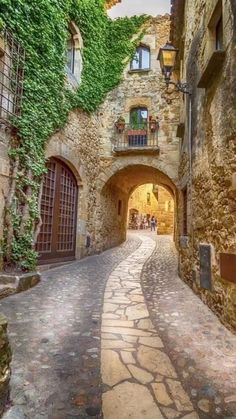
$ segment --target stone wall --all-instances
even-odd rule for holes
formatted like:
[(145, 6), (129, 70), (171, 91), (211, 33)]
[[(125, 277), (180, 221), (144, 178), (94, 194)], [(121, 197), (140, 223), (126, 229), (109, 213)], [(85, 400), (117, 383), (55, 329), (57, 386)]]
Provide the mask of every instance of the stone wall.
[[(236, 200), (235, 187), (232, 181), (236, 168), (236, 116), (235, 27), (236, 11), (234, 2), (223, 0), (222, 5), (223, 29), (223, 53), (213, 54), (215, 50), (215, 32), (216, 16), (220, 14), (220, 3), (213, 0), (197, 0), (193, 2), (189, 0), (185, 2), (185, 11), (183, 32), (180, 39), (177, 30), (172, 30), (173, 42), (181, 47), (180, 56), (182, 60), (182, 72), (180, 76), (188, 81), (192, 89), (192, 128), (191, 132), (192, 152), (191, 156), (192, 170), (192, 181), (189, 175), (188, 130), (188, 114), (186, 110), (188, 106), (187, 99), (183, 105), (183, 115), (185, 115), (185, 136), (183, 140), (180, 171), (180, 184), (183, 188), (188, 182), (188, 239), (181, 239), (180, 254), (180, 271), (182, 276), (199, 295), (216, 313), (225, 324), (236, 331), (236, 279), (235, 274), (231, 279), (222, 277), (220, 266), (220, 253), (227, 253), (231, 255), (236, 254)], [(203, 289), (200, 279), (200, 264), (199, 245), (203, 243), (212, 245), (212, 256), (210, 261), (212, 273), (208, 278), (212, 280), (211, 290)], [(235, 273), (235, 267), (229, 260), (228, 264)], [(182, 217), (180, 204), (180, 222)], [(216, 62), (217, 58), (222, 60)]]
[(7, 322), (4, 316), (0, 315), (0, 417), (2, 414), (8, 398), (9, 392), (10, 369), (11, 356), (11, 352), (7, 335)]
[[(141, 42), (150, 47), (151, 57), (151, 69), (148, 71), (130, 72), (130, 63), (126, 68), (119, 86), (107, 95), (106, 99), (97, 112), (90, 116), (80, 111), (73, 112), (65, 129), (51, 138), (47, 147), (47, 156), (55, 156), (63, 159), (72, 167), (80, 185), (81, 194), (79, 198), (77, 240), (77, 258), (87, 254), (91, 254), (121, 243), (126, 238), (126, 229), (128, 201), (131, 192), (135, 187), (145, 183), (156, 183), (166, 185), (175, 193), (178, 177), (179, 140), (175, 136), (178, 120), (178, 107), (179, 94), (173, 91), (167, 94), (157, 58), (159, 48), (165, 43), (169, 36), (170, 19), (168, 15), (151, 19)], [(129, 122), (129, 112), (133, 106), (147, 106), (149, 115), (158, 116), (160, 125), (158, 136), (159, 150), (138, 153), (125, 153), (120, 155), (113, 150), (118, 134), (114, 124), (121, 115)], [(84, 248), (87, 234), (92, 239), (89, 249)], [(140, 172), (139, 167), (149, 167), (153, 169), (147, 173), (146, 169)], [(121, 201), (122, 213), (118, 214), (119, 201)]]
[[(128, 202), (129, 197), (134, 188), (144, 183), (155, 183), (168, 187), (175, 196), (178, 181), (179, 140), (176, 136), (176, 129), (179, 117), (179, 94), (173, 89), (167, 93), (157, 58), (159, 49), (169, 37), (170, 17), (166, 15), (150, 19), (149, 23), (145, 25), (145, 33), (141, 42), (150, 48), (151, 56), (151, 68), (147, 71), (131, 72), (129, 62), (118, 87), (108, 94), (104, 102), (94, 114), (90, 115), (78, 110), (71, 112), (68, 122), (64, 129), (58, 132), (49, 139), (46, 148), (46, 156), (62, 159), (70, 168), (76, 177), (79, 189), (76, 241), (76, 257), (79, 258), (121, 243), (125, 239)], [(155, 134), (158, 139), (158, 149), (139, 153), (128, 153), (120, 155), (113, 150), (118, 134), (114, 124), (120, 116), (124, 117), (128, 123), (130, 110), (136, 106), (147, 106), (149, 115), (159, 117), (160, 130)], [(118, 201), (122, 201), (122, 213), (118, 215)], [(86, 247), (87, 236), (90, 238), (90, 246)]]
[(168, 191), (161, 187), (157, 185), (150, 184), (146, 184), (139, 187), (132, 193), (129, 200), (128, 213), (128, 219), (131, 211), (135, 209), (139, 215), (144, 217), (148, 215), (153, 216), (157, 219), (158, 223), (158, 234), (173, 234), (174, 220), (174, 201), (172, 197)]
[[(135, 187), (145, 183), (168, 184), (174, 195), (178, 182), (179, 140), (176, 136), (176, 130), (179, 118), (179, 95), (173, 88), (167, 93), (157, 56), (160, 47), (164, 45), (169, 38), (170, 22), (170, 17), (166, 15), (152, 18), (146, 28), (141, 44), (150, 48), (151, 64), (150, 69), (146, 71), (131, 71), (129, 62), (124, 72), (123, 77), (118, 87), (108, 94), (106, 99), (98, 112), (100, 123), (99, 135), (101, 143), (100, 154), (100, 173), (97, 185), (98, 192), (103, 190), (112, 178), (112, 183), (127, 194), (123, 207), (126, 211), (123, 215), (122, 227), (126, 223), (128, 198)], [(128, 151), (127, 153), (117, 153), (114, 146), (120, 141), (123, 134), (118, 133), (115, 124), (119, 117), (123, 117), (128, 125), (131, 109), (138, 106), (146, 107), (150, 116), (158, 117), (159, 121), (158, 141), (159, 151), (149, 150), (149, 153), (142, 152), (136, 153)], [(119, 225), (117, 230), (113, 229), (117, 244), (125, 237), (125, 231), (121, 231)], [(99, 211), (102, 220), (106, 219), (107, 208), (105, 207)], [(141, 169), (144, 165), (153, 168), (152, 174), (147, 175), (146, 169)], [(106, 248), (108, 237), (99, 235), (100, 239)], [(103, 227), (103, 231), (108, 231), (110, 227)], [(134, 174), (132, 171), (132, 167), (136, 167)], [(123, 172), (127, 167), (127, 173)], [(123, 175), (119, 175), (122, 171)]]
[[(100, 166), (99, 151), (100, 147), (99, 128), (100, 122), (96, 115), (89, 115), (86, 113), (78, 110), (71, 113), (67, 124), (65, 128), (53, 136), (48, 142), (46, 149), (46, 154), (47, 158), (56, 157), (64, 161), (70, 168), (76, 177), (79, 191), (77, 211), (76, 251), (76, 257), (79, 258), (95, 251), (95, 235), (96, 213), (95, 209), (97, 205), (96, 183), (99, 173)], [(86, 249), (86, 238), (89, 234), (91, 242), (91, 248)]]

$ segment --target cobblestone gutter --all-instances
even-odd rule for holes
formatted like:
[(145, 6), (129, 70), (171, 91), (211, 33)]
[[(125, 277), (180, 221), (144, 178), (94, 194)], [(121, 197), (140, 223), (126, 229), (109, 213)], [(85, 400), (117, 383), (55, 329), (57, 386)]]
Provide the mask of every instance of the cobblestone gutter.
[(2, 415), (8, 396), (9, 392), (10, 370), (11, 355), (11, 351), (8, 339), (7, 330), (7, 321), (4, 316), (0, 314), (0, 416)]

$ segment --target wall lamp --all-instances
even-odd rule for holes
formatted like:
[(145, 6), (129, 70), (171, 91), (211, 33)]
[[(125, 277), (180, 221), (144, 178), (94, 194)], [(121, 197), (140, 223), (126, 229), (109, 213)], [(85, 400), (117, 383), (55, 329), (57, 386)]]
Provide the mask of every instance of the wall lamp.
[(170, 84), (175, 85), (178, 91), (179, 91), (185, 94), (191, 95), (188, 84), (179, 81), (176, 83), (170, 80), (175, 66), (176, 60), (178, 53), (179, 50), (174, 47), (171, 43), (172, 42), (167, 42), (165, 46), (161, 48), (160, 49), (158, 55), (157, 60), (161, 61), (160, 62), (161, 69), (164, 76), (167, 88)]

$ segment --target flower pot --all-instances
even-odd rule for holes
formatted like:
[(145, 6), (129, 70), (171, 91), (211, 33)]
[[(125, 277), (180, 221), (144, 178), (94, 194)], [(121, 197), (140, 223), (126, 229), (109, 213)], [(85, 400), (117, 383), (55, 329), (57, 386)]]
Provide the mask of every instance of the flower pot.
[(158, 122), (156, 121), (151, 121), (149, 125), (150, 131), (153, 133), (157, 130), (158, 126)]
[(121, 121), (117, 121), (115, 125), (118, 132), (121, 133), (124, 131), (125, 127), (125, 122)]

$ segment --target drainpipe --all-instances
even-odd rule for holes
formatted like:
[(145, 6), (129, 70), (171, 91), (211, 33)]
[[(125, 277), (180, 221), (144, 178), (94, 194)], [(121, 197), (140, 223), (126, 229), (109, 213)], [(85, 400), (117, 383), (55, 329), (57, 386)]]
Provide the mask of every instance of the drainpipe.
[(190, 224), (191, 240), (192, 252), (192, 256), (193, 258), (194, 248), (194, 240), (193, 219), (193, 184), (192, 163), (192, 95), (193, 94), (189, 93), (188, 98), (188, 140), (189, 160), (189, 175), (190, 195)]

